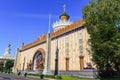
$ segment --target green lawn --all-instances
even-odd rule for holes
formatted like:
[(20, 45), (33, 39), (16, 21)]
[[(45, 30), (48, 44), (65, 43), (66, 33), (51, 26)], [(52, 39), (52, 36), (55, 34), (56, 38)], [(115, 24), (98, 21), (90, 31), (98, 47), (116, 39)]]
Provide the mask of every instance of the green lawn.
[(62, 80), (90, 80), (88, 79), (82, 78), (78, 78), (67, 76), (62, 76)]
[[(100, 78), (96, 79), (92, 79), (82, 78), (77, 78), (68, 76), (56, 76), (57, 80), (58, 78), (59, 77), (61, 77), (62, 79), (61, 80), (120, 80), (120, 78), (104, 78), (98, 79)], [(39, 78), (40, 78), (40, 75), (38, 74), (28, 74), (28, 76)], [(44, 76), (44, 78), (49, 78), (54, 79), (56, 77), (54, 76)], [(59, 80), (61, 79), (59, 78)]]
[(120, 78), (103, 78), (97, 79), (93, 79), (81, 78), (76, 78), (68, 76), (62, 76), (62, 80), (120, 80)]

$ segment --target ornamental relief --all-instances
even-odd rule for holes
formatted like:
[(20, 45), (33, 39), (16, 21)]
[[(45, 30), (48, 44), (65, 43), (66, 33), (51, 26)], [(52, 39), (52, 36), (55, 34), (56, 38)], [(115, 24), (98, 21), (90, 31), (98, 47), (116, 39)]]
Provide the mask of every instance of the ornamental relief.
[(34, 70), (43, 70), (44, 69), (45, 57), (45, 53), (44, 49), (40, 48), (41, 49), (38, 49), (35, 53), (33, 57), (32, 68)]
[(41, 70), (39, 69), (44, 69), (44, 61), (45, 61), (42, 54), (40, 54), (37, 56), (36, 65), (36, 69)]
[(27, 69), (25, 70), (32, 70), (32, 61), (30, 60), (27, 64)]

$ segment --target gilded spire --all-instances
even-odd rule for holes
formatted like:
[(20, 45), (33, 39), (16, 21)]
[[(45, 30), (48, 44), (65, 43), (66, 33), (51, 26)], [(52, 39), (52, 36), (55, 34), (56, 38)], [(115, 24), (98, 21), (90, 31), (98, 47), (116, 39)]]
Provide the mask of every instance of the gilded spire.
[(64, 3), (63, 9), (65, 13), (66, 11), (66, 5)]
[(65, 21), (69, 19), (69, 16), (66, 12), (66, 5), (64, 3), (63, 8), (63, 12), (60, 16), (59, 18), (63, 21)]
[(48, 29), (48, 33), (50, 33), (50, 24), (51, 18), (51, 14), (49, 12), (49, 24)]

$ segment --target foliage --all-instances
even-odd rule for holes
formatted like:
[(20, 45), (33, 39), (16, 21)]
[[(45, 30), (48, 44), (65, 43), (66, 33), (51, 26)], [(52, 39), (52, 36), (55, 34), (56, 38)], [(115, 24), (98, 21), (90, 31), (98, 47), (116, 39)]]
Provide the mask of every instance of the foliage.
[(0, 72), (5, 72), (5, 67), (1, 66), (0, 67)]
[(45, 75), (44, 77), (46, 78), (50, 78), (54, 79), (54, 75)]
[(13, 67), (14, 63), (14, 61), (12, 60), (7, 60), (5, 64), (6, 71), (7, 70), (9, 70), (9, 74), (10, 73), (10, 69)]
[[(47, 78), (56, 79), (62, 79), (62, 77), (58, 75), (46, 75), (43, 77)], [(40, 77), (40, 74), (36, 74), (28, 73), (28, 76), (33, 76)]]
[(93, 62), (97, 65), (98, 69), (111, 70), (116, 70), (120, 72), (120, 4), (120, 0), (90, 0), (90, 3), (86, 6), (84, 7), (83, 12), (83, 17), (85, 21), (85, 27), (86, 27), (89, 34), (90, 34), (90, 38), (89, 40), (91, 48), (92, 58)]
[(47, 78), (58, 79), (62, 79), (62, 77), (58, 75), (46, 75), (43, 77)]
[(56, 74), (55, 79), (62, 79), (62, 77), (58, 75), (57, 76)]
[(67, 76), (62, 76), (62, 80), (87, 80), (89, 79), (82, 78), (78, 78)]
[(40, 74), (36, 74), (28, 73), (29, 76), (35, 76), (40, 77)]

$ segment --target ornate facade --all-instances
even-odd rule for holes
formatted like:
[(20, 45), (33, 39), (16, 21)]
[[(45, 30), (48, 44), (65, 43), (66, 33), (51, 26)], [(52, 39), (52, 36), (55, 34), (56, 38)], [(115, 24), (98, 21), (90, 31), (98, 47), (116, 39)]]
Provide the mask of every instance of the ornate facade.
[[(23, 45), (17, 52), (17, 58), (15, 68), (18, 70), (31, 70), (35, 71), (38, 70), (42, 70), (46, 67), (44, 66), (49, 66), (49, 70), (54, 71), (58, 70), (59, 71), (77, 71), (81, 70), (88, 65), (85, 64), (90, 63), (91, 63), (90, 57), (91, 59), (89, 48), (90, 50), (90, 46), (89, 46), (87, 41), (88, 41), (89, 36), (85, 27), (84, 28), (84, 23), (85, 23), (83, 19), (80, 20), (76, 22), (71, 23), (69, 20), (69, 17), (66, 12), (64, 7), (64, 11), (63, 13), (60, 17), (60, 21), (56, 23), (56, 21), (53, 25), (53, 32), (49, 33), (50, 35), (50, 37), (47, 37), (48, 34), (44, 34), (38, 37), (35, 41), (30, 43), (31, 44)], [(47, 60), (48, 63), (45, 63), (45, 60)], [(50, 38), (48, 43), (47, 39)], [(46, 46), (50, 43), (49, 47)], [(48, 48), (49, 50), (49, 51), (47, 50)], [(47, 58), (48, 58), (50, 59), (46, 59)], [(47, 54), (48, 52), (48, 56)]]

